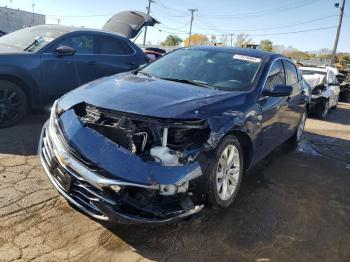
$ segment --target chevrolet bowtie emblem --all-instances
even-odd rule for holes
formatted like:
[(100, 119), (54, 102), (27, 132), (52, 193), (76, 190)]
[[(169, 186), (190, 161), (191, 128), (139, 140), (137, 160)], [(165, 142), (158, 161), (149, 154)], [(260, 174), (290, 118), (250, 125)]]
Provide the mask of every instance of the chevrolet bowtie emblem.
[(57, 156), (58, 161), (62, 164), (66, 166), (69, 166), (70, 162), (70, 160), (69, 162), (70, 158), (67, 154), (60, 152), (58, 152), (56, 156)]

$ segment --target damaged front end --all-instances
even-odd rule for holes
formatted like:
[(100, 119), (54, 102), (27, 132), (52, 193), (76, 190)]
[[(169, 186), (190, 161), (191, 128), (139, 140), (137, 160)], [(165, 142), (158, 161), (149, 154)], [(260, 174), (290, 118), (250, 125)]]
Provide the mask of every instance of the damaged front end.
[(125, 223), (156, 223), (167, 222), (186, 217), (196, 213), (203, 208), (203, 166), (198, 160), (201, 153), (206, 150), (206, 142), (211, 134), (206, 121), (195, 119), (186, 121), (154, 118), (109, 110), (95, 107), (84, 103), (80, 103), (62, 113), (56, 102), (51, 113), (50, 119), (43, 129), (40, 141), (39, 152), (43, 166), (52, 183), (63, 196), (76, 206), (93, 217), (104, 220), (110, 220)]

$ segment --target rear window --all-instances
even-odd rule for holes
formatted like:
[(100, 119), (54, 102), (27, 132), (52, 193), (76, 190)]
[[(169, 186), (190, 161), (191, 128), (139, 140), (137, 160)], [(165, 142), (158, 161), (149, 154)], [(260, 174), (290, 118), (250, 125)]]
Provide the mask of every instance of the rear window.
[(104, 36), (95, 37), (97, 38), (97, 53), (99, 54), (114, 55), (129, 55), (134, 53), (134, 51), (130, 46), (129, 44), (122, 40), (110, 37)]

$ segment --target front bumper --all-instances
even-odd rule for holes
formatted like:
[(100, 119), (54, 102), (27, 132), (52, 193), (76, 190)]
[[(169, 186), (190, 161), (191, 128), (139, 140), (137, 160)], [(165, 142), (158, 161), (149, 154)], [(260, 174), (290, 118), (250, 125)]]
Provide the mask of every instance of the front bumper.
[(129, 200), (111, 190), (110, 186), (116, 185), (122, 188), (155, 191), (159, 189), (159, 185), (155, 184), (148, 185), (103, 177), (87, 166), (75, 156), (69, 153), (62, 138), (51, 133), (50, 127), (51, 123), (47, 122), (44, 126), (40, 137), (39, 150), (40, 159), (44, 169), (51, 182), (58, 191), (62, 195), (75, 206), (84, 212), (93, 217), (100, 220), (108, 220), (120, 223), (165, 223), (176, 220), (179, 220), (199, 212), (203, 207), (203, 205), (186, 205), (187, 196), (183, 196), (173, 201), (168, 205), (161, 204), (153, 206), (153, 203), (149, 203), (149, 206), (141, 205)]

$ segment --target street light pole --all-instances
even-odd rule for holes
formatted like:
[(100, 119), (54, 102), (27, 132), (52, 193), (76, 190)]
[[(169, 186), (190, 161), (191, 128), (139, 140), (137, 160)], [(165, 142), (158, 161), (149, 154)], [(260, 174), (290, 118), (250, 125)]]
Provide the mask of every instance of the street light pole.
[[(147, 27), (146, 25), (144, 33), (143, 46), (147, 45), (146, 44), (147, 29)], [(155, 0), (147, 0), (149, 1), (147, 9), (147, 14), (149, 15), (150, 13), (151, 3), (155, 2), (153, 1)]]
[(193, 17), (194, 12), (198, 11), (198, 9), (189, 9), (187, 10), (191, 12), (190, 28), (189, 35), (189, 45), (188, 43), (189, 47), (191, 43), (192, 27), (193, 22), (194, 18), (194, 15)]
[[(342, 24), (343, 17), (345, 4), (345, 0), (342, 0), (342, 4), (340, 8), (340, 12), (339, 21), (337, 29), (336, 37), (335, 40), (332, 54), (333, 58), (333, 62), (335, 62), (336, 58), (336, 54), (339, 38), (341, 28)], [(339, 7), (339, 3), (336, 3), (335, 6), (336, 7), (338, 8)]]

